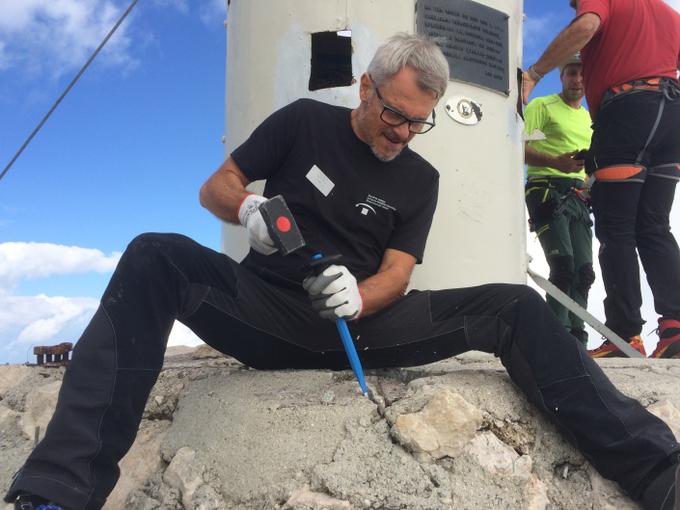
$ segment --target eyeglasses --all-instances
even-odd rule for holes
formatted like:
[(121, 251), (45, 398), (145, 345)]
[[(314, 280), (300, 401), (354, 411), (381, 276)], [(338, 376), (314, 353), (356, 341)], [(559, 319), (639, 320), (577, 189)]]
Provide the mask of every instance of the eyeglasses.
[(435, 120), (436, 116), (434, 108), (432, 112), (432, 120), (431, 122), (423, 120), (409, 118), (390, 106), (386, 105), (378, 88), (373, 78), (369, 76), (370, 79), (375, 89), (378, 98), (382, 105), (383, 109), (380, 115), (380, 119), (388, 125), (396, 127), (408, 122), (409, 132), (416, 134), (423, 134), (431, 130), (435, 125)]

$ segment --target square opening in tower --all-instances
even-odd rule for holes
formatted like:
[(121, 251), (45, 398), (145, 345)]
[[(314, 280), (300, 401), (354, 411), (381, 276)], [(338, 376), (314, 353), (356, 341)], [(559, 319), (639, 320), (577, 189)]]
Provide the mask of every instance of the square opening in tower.
[(308, 87), (310, 91), (321, 89), (353, 85), (354, 81), (352, 74), (352, 48), (351, 31), (345, 30), (340, 32), (330, 31), (311, 34), (312, 38), (311, 73)]

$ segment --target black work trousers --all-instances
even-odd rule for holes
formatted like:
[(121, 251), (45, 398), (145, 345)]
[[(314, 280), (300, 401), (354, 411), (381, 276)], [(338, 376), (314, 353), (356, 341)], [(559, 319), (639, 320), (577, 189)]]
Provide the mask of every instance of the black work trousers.
[[(669, 217), (680, 172), (680, 145), (677, 138), (680, 127), (680, 101), (675, 94), (667, 97), (660, 92), (643, 91), (615, 98), (600, 109), (594, 127), (591, 151), (591, 169), (597, 177), (592, 190), (592, 204), (595, 221), (595, 233), (600, 243), (599, 259), (606, 295), (604, 302), (606, 325), (623, 338), (640, 334), (644, 321), (640, 312), (642, 301), (640, 286), (638, 254), (653, 294), (655, 310), (662, 317), (680, 320), (680, 251), (671, 230)], [(618, 180), (600, 180), (598, 173), (615, 167), (634, 168), (638, 172), (629, 177)]]
[[(128, 246), (102, 299), (100, 307), (78, 342), (70, 365), (65, 374), (56, 410), (43, 438), (16, 476), (6, 498), (24, 491), (51, 498), (70, 509), (100, 509), (120, 475), (117, 464), (133, 443), (148, 395), (161, 369), (167, 338), (175, 318), (185, 323), (211, 346), (257, 369), (312, 368), (345, 369), (349, 366), (334, 324), (316, 317), (302, 291), (277, 287), (226, 257), (183, 236), (171, 234), (143, 234)], [(570, 336), (537, 293), (523, 285), (496, 284), (462, 289), (413, 292), (378, 313), (349, 323), (365, 369), (418, 365), (442, 359), (473, 349), (497, 354), (513, 380), (531, 401), (546, 414), (606, 478), (614, 479), (635, 498), (639, 498), (649, 481), (670, 464), (680, 448), (668, 427), (633, 400), (618, 392), (579, 343)]]
[(592, 193), (596, 235), (600, 243), (599, 259), (606, 296), (604, 303), (606, 325), (623, 338), (640, 334), (644, 322), (640, 311), (642, 303), (638, 259), (638, 253), (654, 299), (654, 309), (661, 317), (680, 319), (680, 251), (671, 230), (669, 218), (677, 181), (648, 174), (644, 183), (635, 182), (595, 183)]

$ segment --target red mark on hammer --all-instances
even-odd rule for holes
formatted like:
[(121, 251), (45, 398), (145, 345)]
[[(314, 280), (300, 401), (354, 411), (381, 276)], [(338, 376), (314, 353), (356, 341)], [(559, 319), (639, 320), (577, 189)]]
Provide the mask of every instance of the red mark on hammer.
[(279, 216), (276, 220), (276, 226), (278, 230), (285, 233), (285, 232), (289, 232), (291, 229), (291, 222), (287, 217), (283, 216)]

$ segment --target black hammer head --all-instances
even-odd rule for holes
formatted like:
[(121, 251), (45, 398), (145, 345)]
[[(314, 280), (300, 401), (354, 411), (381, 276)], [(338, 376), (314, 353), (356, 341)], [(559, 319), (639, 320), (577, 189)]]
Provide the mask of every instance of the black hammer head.
[(259, 210), (267, 226), (270, 237), (282, 255), (287, 255), (300, 248), (305, 247), (305, 242), (299, 229), (282, 195), (277, 195), (260, 204)]

